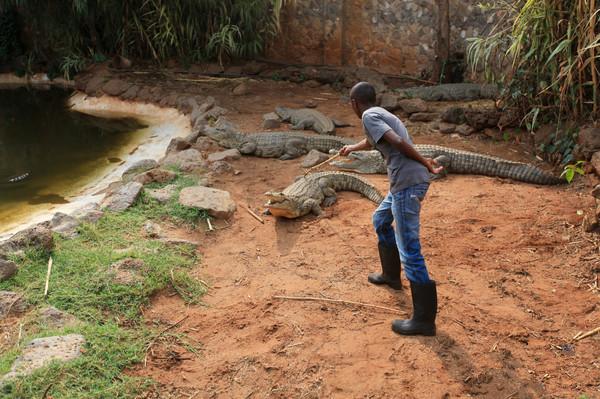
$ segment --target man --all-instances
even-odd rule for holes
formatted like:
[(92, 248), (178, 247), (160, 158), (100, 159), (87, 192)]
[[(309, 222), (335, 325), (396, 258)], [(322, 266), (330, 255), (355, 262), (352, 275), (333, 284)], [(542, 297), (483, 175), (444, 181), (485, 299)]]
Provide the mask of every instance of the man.
[[(403, 263), (407, 278), (410, 282), (413, 304), (413, 314), (411, 320), (393, 320), (392, 331), (404, 335), (435, 335), (435, 321), (437, 310), (437, 295), (435, 282), (430, 280), (421, 250), (419, 235), (421, 201), (425, 198), (429, 185), (429, 173), (437, 174), (442, 170), (433, 160), (424, 158), (414, 148), (410, 137), (403, 123), (394, 115), (382, 108), (376, 106), (376, 95), (374, 87), (370, 83), (362, 82), (355, 85), (350, 92), (352, 107), (358, 117), (362, 119), (364, 131), (366, 138), (357, 144), (344, 146), (339, 153), (344, 156), (354, 151), (370, 149), (374, 147), (382, 153), (386, 161), (390, 186), (390, 191), (373, 216), (373, 222), (378, 238), (378, 246), (382, 270), (381, 274), (372, 273), (368, 277), (369, 282), (380, 285), (385, 284), (396, 290), (401, 289), (400, 270)], [(391, 223), (395, 221), (395, 232)]]

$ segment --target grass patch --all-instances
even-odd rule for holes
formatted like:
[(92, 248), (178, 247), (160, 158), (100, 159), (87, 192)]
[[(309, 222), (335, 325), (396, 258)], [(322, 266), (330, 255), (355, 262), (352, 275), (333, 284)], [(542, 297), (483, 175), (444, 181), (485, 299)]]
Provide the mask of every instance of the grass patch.
[[(20, 291), (30, 304), (38, 308), (49, 305), (72, 314), (82, 321), (79, 325), (56, 331), (34, 323), (25, 325), (23, 344), (37, 337), (78, 333), (85, 335), (87, 342), (84, 355), (76, 361), (50, 365), (25, 378), (20, 378), (4, 385), (0, 390), (0, 398), (41, 398), (49, 385), (48, 398), (132, 398), (148, 387), (149, 382), (143, 379), (128, 377), (121, 373), (124, 369), (141, 361), (144, 356), (144, 349), (153, 333), (142, 322), (141, 308), (149, 304), (152, 294), (167, 288), (174, 289), (187, 303), (197, 303), (207, 288), (189, 276), (188, 269), (197, 262), (196, 249), (186, 245), (173, 245), (160, 241), (143, 238), (141, 230), (148, 219), (165, 220), (192, 225), (206, 216), (205, 211), (186, 208), (176, 204), (176, 194), (169, 203), (163, 205), (143, 195), (133, 207), (122, 213), (107, 213), (95, 224), (80, 225), (78, 237), (70, 240), (57, 237), (52, 255), (54, 262), (48, 298), (43, 298), (48, 256), (33, 249), (13, 258), (21, 267), (15, 277), (0, 284), (0, 290)], [(124, 258), (141, 259), (145, 265), (139, 273), (139, 281), (130, 285), (116, 284), (109, 269), (112, 264)], [(6, 373), (19, 352), (17, 347), (0, 355), (0, 373)], [(176, 193), (184, 187), (195, 184), (193, 179), (178, 177)]]

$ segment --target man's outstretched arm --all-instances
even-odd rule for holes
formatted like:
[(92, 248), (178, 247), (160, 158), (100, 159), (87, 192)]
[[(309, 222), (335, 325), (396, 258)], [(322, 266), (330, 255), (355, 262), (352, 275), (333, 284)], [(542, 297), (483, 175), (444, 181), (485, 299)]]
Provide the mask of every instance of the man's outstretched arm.
[(355, 151), (367, 150), (372, 149), (372, 147), (366, 138), (361, 141), (355, 144), (351, 145), (347, 145), (343, 147), (339, 150), (340, 155), (345, 156)]

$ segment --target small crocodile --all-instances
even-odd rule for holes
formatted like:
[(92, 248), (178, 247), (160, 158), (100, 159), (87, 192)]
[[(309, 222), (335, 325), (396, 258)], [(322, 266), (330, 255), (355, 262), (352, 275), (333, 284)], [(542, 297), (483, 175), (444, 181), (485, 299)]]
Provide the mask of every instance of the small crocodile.
[(31, 173), (27, 172), (19, 175), (15, 175), (3, 178), (0, 181), (0, 186), (8, 186), (19, 185), (19, 184), (24, 182), (25, 180), (29, 178), (30, 174)]
[(235, 148), (245, 155), (252, 155), (267, 158), (278, 158), (282, 160), (294, 159), (309, 152), (310, 150), (315, 149), (326, 153), (331, 150), (338, 150), (344, 146), (356, 142), (353, 140), (334, 136), (324, 135), (314, 135), (297, 132), (264, 132), (247, 134), (238, 132), (231, 126), (226, 125), (218, 127), (207, 127), (204, 132), (206, 136), (211, 138), (224, 148)]
[(265, 193), (268, 199), (266, 206), (272, 215), (291, 219), (301, 217), (311, 212), (316, 215), (322, 214), (322, 207), (331, 206), (337, 200), (336, 191), (353, 191), (361, 194), (377, 204), (383, 201), (384, 197), (374, 186), (364, 179), (357, 175), (349, 173), (328, 171), (298, 177), (295, 182), (281, 192), (269, 192)]
[(293, 130), (306, 130), (311, 129), (322, 135), (333, 135), (335, 131), (335, 125), (334, 121), (316, 110), (307, 108), (299, 109), (294, 109), (283, 107), (277, 107), (275, 111), (278, 116), (280, 117), (283, 122), (291, 122)]
[[(511, 161), (481, 154), (434, 145), (415, 145), (415, 149), (425, 157), (434, 159), (444, 166), (446, 172), (461, 174), (474, 174), (513, 179), (513, 180), (536, 184), (549, 185), (564, 183), (564, 179), (555, 176), (533, 165), (524, 163)], [(386, 174), (386, 164), (381, 154), (377, 151), (358, 151), (350, 154), (346, 160), (334, 161), (330, 164), (340, 169), (369, 174)]]

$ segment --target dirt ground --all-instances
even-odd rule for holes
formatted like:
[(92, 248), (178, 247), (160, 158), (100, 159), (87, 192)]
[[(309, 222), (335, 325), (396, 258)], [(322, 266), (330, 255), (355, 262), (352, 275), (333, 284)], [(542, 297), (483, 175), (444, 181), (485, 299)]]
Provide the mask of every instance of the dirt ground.
[[(290, 221), (266, 217), (262, 225), (245, 212), (246, 205), (260, 213), (267, 190), (284, 188), (301, 172), (301, 160), (285, 161), (247, 157), (231, 163), (241, 173), (220, 175), (213, 186), (230, 191), (239, 207), (230, 223), (219, 222), (217, 232), (179, 230), (172, 226), (171, 233), (199, 241), (202, 261), (193, 273), (211, 286), (202, 306), (186, 306), (169, 292), (159, 295), (145, 312), (148, 322), (168, 326), (188, 316), (169, 332), (184, 333), (201, 345), (197, 355), (174, 343), (154, 348), (146, 363), (131, 372), (152, 377), (161, 384), (159, 397), (204, 398), (460, 398), (473, 397), (507, 399), (544, 398), (600, 398), (600, 335), (573, 343), (574, 334), (600, 326), (599, 284), (600, 264), (599, 237), (582, 233), (580, 209), (591, 208), (591, 198), (579, 183), (568, 187), (543, 187), (478, 176), (452, 176), (432, 184), (422, 211), (422, 244), (430, 273), (438, 284), (439, 305), (437, 337), (401, 337), (391, 332), (390, 321), (411, 314), (409, 285), (400, 293), (368, 284), (366, 274), (379, 268), (376, 241), (370, 222), (376, 205), (354, 193), (340, 193), (338, 202), (321, 217), (310, 216)], [(311, 89), (291, 84), (275, 82), (251, 86), (251, 95), (236, 97), (211, 92), (230, 113), (228, 117), (247, 131), (260, 131), (262, 115), (278, 105), (300, 106), (309, 98), (318, 103), (320, 111), (356, 126), (338, 130), (338, 135), (361, 138), (360, 122), (338, 93), (326, 88)], [(535, 160), (525, 144), (497, 143), (476, 137), (452, 137), (435, 133), (426, 126), (407, 124), (417, 143), (437, 143), (530, 162)], [(377, 309), (332, 303), (285, 300), (274, 296), (299, 296), (357, 301), (389, 308)], [(387, 187), (386, 176), (368, 176), (383, 192)]]

